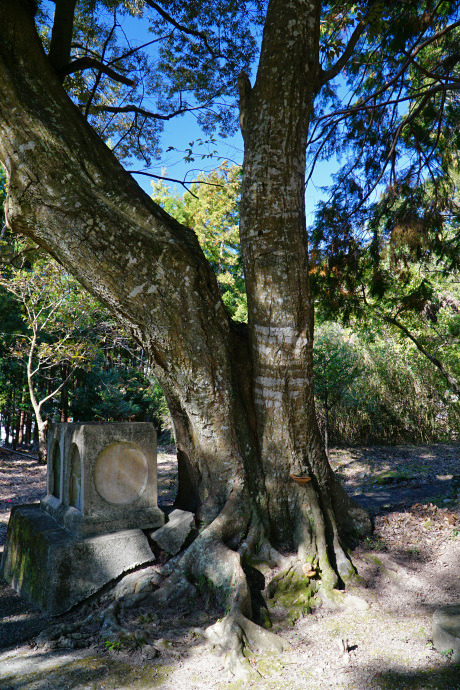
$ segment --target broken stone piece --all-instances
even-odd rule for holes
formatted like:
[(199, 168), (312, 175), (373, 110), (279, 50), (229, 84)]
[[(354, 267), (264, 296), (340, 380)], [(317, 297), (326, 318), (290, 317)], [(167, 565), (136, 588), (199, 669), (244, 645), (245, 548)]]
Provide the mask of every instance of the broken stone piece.
[(194, 525), (194, 516), (191, 512), (175, 509), (169, 516), (169, 521), (162, 527), (152, 532), (148, 533), (149, 537), (164, 551), (169, 554), (175, 555), (180, 551), (191, 531)]
[(144, 645), (142, 649), (142, 651), (146, 659), (153, 659), (159, 656), (160, 654), (158, 649), (152, 645)]

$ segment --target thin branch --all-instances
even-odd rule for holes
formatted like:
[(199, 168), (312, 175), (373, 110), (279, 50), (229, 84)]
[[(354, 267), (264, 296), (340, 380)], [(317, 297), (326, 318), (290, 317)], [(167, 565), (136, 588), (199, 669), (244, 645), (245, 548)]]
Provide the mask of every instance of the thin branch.
[(191, 194), (195, 198), (199, 198), (186, 186), (193, 184), (204, 184), (210, 186), (223, 187), (223, 185), (216, 183), (208, 182), (204, 180), (198, 180), (186, 181), (168, 177), (161, 175), (157, 175), (143, 171), (135, 170), (129, 170), (130, 174), (134, 174), (143, 175), (154, 179), (163, 180), (180, 184), (185, 188), (187, 192)]
[[(88, 100), (85, 107), (85, 118), (88, 118), (90, 108), (97, 89), (100, 82), (102, 74), (100, 70), (96, 76), (96, 77)], [(110, 30), (104, 43), (101, 58), (103, 60), (108, 46), (112, 37), (114, 32), (117, 25), (116, 12), (114, 14), (114, 21), (111, 30)]]
[(370, 96), (366, 101), (346, 109), (317, 117), (314, 121), (316, 123), (322, 120), (338, 117), (337, 121), (332, 124), (336, 124), (347, 116), (362, 111), (372, 111), (376, 109), (402, 103), (406, 101), (411, 101), (421, 97), (430, 96), (439, 92), (455, 91), (460, 90), (460, 79), (456, 79), (451, 85), (438, 84), (426, 90), (400, 98), (395, 99), (369, 105), (369, 100), (373, 99), (374, 95)]
[(107, 63), (108, 65), (112, 65), (131, 56), (140, 50), (149, 46), (153, 44), (161, 41), (171, 36), (171, 34), (167, 34), (169, 35), (161, 36), (146, 43), (140, 45), (127, 51), (120, 56), (115, 58)]
[(196, 110), (200, 109), (204, 106), (188, 107), (183, 107), (167, 115), (164, 115), (159, 113), (155, 113), (140, 107), (133, 104), (129, 104), (124, 106), (110, 106), (102, 105), (92, 106), (93, 111), (101, 112), (122, 113), (129, 113), (131, 112), (144, 117), (149, 117), (154, 119), (169, 120), (179, 115)]
[(193, 36), (202, 40), (204, 44), (213, 57), (217, 57), (217, 55), (208, 42), (208, 37), (206, 33), (185, 26), (176, 21), (175, 19), (153, 0), (145, 0), (146, 4), (158, 12), (162, 18), (183, 33)]

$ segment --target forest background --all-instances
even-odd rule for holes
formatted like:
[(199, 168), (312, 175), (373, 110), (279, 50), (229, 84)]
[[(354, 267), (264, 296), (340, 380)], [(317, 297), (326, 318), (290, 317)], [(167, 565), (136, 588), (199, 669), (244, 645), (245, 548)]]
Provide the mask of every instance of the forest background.
[[(457, 266), (447, 266), (444, 256), (434, 254), (424, 238), (404, 225), (394, 228), (390, 238), (382, 241), (382, 262), (386, 277), (385, 289), (376, 295), (371, 268), (372, 242), (364, 242), (360, 248), (360, 284), (347, 296), (339, 270), (340, 251), (333, 266), (324, 234), (324, 207), (321, 202), (310, 235), (313, 259), (310, 271), (314, 288), (316, 329), (314, 348), (315, 393), (317, 417), (326, 444), (419, 443), (458, 440), (460, 356), (460, 284)], [(0, 280), (0, 439), (14, 448), (38, 446), (40, 428), (45, 434), (47, 421), (153, 421), (161, 444), (174, 443), (166, 401), (142, 349), (114, 319), (112, 315), (60, 265), (28, 240), (10, 235), (4, 227), (1, 240), (2, 272)], [(247, 322), (247, 305), (238, 234), (241, 167), (224, 161), (214, 171), (203, 173), (182, 195), (163, 180), (152, 182), (152, 198), (180, 222), (193, 229), (216, 275), (228, 313), (235, 321)], [(1, 170), (0, 193), (2, 203), (6, 195), (6, 176)], [(453, 237), (454, 228), (445, 230)]]

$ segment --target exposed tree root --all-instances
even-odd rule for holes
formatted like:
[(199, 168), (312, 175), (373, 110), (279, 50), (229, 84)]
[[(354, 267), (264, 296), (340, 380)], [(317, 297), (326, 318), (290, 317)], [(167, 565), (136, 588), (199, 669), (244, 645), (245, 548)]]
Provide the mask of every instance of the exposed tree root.
[[(343, 548), (332, 508), (311, 484), (299, 496), (297, 556), (285, 557), (272, 547), (242, 485), (236, 481), (232, 494), (218, 516), (198, 534), (195, 540), (185, 551), (161, 566), (153, 566), (128, 575), (120, 581), (105, 600), (109, 605), (92, 614), (79, 624), (57, 627), (48, 639), (60, 639), (67, 634), (71, 638), (79, 628), (97, 623), (99, 639), (112, 641), (126, 637), (121, 619), (127, 610), (141, 604), (154, 606), (188, 602), (200, 596), (208, 596), (224, 613), (223, 617), (200, 634), (223, 652), (226, 658), (225, 666), (235, 677), (247, 679), (257, 673), (257, 668), (250, 658), (253, 653), (280, 653), (290, 647), (285, 640), (253, 622), (253, 602), (246, 572), (261, 578), (263, 587), (263, 576), (250, 564), (264, 563), (269, 567), (279, 567), (281, 572), (266, 586), (264, 593), (269, 606), (286, 610), (286, 619), (293, 623), (320, 603), (319, 587), (340, 603), (341, 593), (335, 589), (339, 582), (350, 578), (355, 570)], [(256, 620), (270, 627), (269, 610), (260, 595), (264, 615), (256, 615)]]
[(240, 613), (231, 611), (222, 619), (207, 629), (205, 634), (208, 640), (220, 648), (226, 657), (225, 667), (230, 673), (238, 678), (247, 679), (254, 674), (255, 669), (251, 665), (244, 653), (247, 650), (257, 653), (269, 652), (274, 653), (281, 653), (290, 648), (289, 644), (280, 637), (258, 626)]

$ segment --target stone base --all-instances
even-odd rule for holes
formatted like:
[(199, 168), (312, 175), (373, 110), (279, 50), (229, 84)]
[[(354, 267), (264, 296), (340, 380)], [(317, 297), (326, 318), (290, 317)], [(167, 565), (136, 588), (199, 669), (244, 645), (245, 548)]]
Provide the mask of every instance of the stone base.
[(1, 568), (3, 576), (13, 589), (44, 611), (53, 616), (63, 613), (130, 569), (153, 561), (154, 557), (144, 533), (139, 529), (127, 530), (79, 539), (62, 527), (51, 517), (43, 512), (37, 504), (15, 506), (11, 514)]
[(451, 660), (455, 663), (460, 664), (460, 604), (455, 605), (446, 605), (436, 610), (433, 615), (432, 630), (432, 637), (435, 648), (440, 652), (448, 652), (452, 649), (452, 655)]

